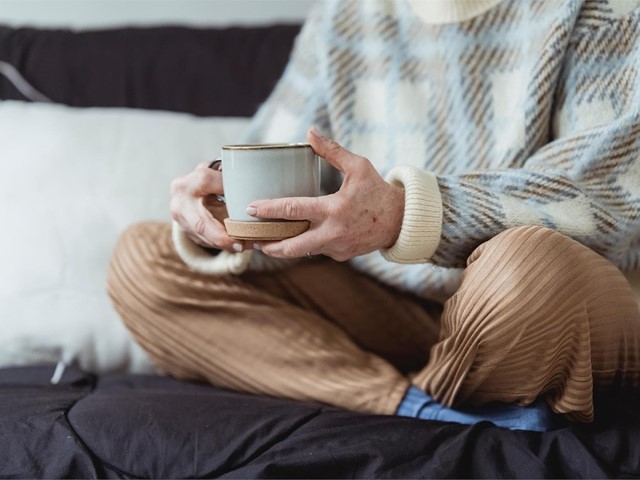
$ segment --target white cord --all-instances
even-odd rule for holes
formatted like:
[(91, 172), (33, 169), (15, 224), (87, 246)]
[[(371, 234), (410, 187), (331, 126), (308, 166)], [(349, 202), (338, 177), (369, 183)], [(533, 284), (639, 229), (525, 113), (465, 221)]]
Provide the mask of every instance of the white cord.
[(14, 66), (4, 61), (0, 61), (0, 74), (6, 78), (28, 99), (35, 102), (43, 102), (52, 103), (52, 100), (47, 97), (32, 86), (20, 73)]
[(50, 383), (54, 385), (59, 383), (62, 378), (67, 367), (72, 364), (74, 360), (74, 356), (71, 352), (67, 351), (62, 353), (51, 378)]
[(65, 362), (61, 360), (57, 364), (55, 368), (55, 370), (50, 380), (51, 385), (52, 384), (58, 384), (60, 381), (63, 375), (66, 368), (66, 366)]

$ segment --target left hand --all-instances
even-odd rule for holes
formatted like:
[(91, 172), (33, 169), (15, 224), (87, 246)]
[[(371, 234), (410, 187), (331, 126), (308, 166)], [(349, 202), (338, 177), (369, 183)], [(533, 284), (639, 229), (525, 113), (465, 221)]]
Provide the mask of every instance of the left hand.
[(375, 169), (369, 160), (346, 150), (337, 143), (319, 134), (315, 129), (311, 129), (306, 135), (314, 151), (334, 167), (344, 173), (344, 180), (339, 191), (330, 195), (319, 197), (295, 197), (256, 201), (247, 208), (247, 213), (255, 217), (268, 219), (307, 220), (311, 222), (309, 230), (295, 237), (275, 242), (263, 242), (257, 245), (265, 255), (280, 258), (289, 258), (323, 254), (341, 262), (379, 249), (393, 246), (401, 229), (404, 212), (404, 191), (386, 182)]

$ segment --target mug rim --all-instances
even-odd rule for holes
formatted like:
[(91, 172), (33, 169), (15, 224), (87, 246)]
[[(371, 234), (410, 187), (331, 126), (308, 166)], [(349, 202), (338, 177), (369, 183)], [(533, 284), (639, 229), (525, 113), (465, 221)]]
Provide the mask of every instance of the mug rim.
[(265, 144), (247, 144), (227, 145), (223, 145), (222, 148), (224, 150), (253, 150), (270, 149), (293, 148), (311, 148), (311, 145), (308, 143), (269, 143)]

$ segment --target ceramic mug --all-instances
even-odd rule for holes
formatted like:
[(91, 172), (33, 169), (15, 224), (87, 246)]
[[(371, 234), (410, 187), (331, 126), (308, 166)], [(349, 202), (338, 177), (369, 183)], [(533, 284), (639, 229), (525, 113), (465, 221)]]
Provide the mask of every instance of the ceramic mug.
[[(321, 169), (320, 159), (309, 144), (304, 143), (288, 144), (228, 145), (222, 146), (222, 174), (224, 197), (231, 224), (237, 226), (239, 222), (284, 222), (280, 219), (259, 219), (246, 214), (246, 209), (253, 201), (289, 197), (314, 197), (320, 195)], [(255, 224), (252, 231), (256, 234), (236, 234), (236, 238), (258, 238), (262, 236)], [(278, 235), (265, 233), (267, 226), (263, 225), (264, 237), (273, 237)], [(228, 231), (230, 226), (229, 222), (225, 222)]]

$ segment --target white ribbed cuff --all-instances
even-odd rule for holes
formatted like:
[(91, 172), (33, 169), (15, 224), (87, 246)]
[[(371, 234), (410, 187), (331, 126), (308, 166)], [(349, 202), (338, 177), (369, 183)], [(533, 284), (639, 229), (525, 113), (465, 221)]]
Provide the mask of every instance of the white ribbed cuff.
[(442, 199), (435, 174), (411, 167), (403, 166), (394, 168), (387, 176), (386, 181), (405, 190), (405, 202), (404, 215), (401, 230), (396, 243), (388, 249), (381, 249), (381, 253), (386, 260), (398, 263), (427, 263), (434, 254), (440, 242), (442, 227)]
[(213, 255), (189, 239), (176, 222), (172, 223), (172, 238), (176, 251), (182, 260), (193, 270), (201, 273), (215, 275), (222, 275), (231, 274), (238, 275), (247, 270), (252, 257), (253, 251), (249, 250), (239, 253), (232, 253), (222, 250), (217, 255)]

